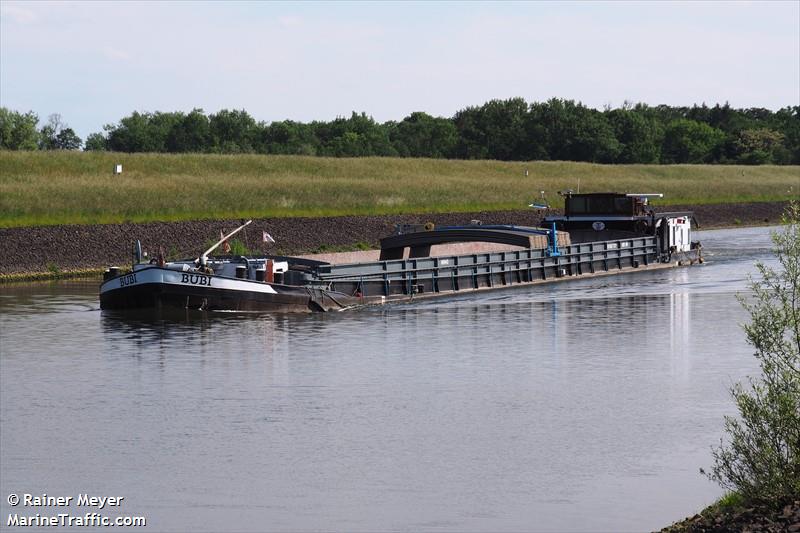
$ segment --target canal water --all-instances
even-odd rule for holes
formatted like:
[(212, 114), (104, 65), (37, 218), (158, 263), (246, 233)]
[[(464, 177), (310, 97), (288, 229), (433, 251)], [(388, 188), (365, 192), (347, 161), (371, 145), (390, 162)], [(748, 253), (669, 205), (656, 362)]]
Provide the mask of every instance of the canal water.
[[(737, 301), (757, 260), (772, 263), (768, 228), (700, 232), (709, 262), (696, 267), (639, 273), (332, 314), (296, 315), (207, 314), (163, 319), (122, 318), (99, 310), (96, 282), (42, 283), (0, 287), (0, 488), (3, 527), (11, 514), (99, 513), (110, 516), (145, 516), (149, 531), (388, 531), (637, 531), (657, 529), (697, 511), (723, 493), (697, 471), (711, 464), (710, 448), (722, 437), (723, 415), (736, 413), (727, 390), (733, 383), (759, 371), (739, 325), (748, 319)], [(8, 494), (123, 496), (122, 505), (106, 508), (9, 506)]]

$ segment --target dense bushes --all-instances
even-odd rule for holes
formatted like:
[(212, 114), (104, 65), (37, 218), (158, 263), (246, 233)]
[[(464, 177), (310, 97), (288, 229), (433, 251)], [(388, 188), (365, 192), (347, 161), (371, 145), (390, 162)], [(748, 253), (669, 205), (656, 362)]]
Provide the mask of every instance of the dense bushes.
[(752, 299), (741, 299), (752, 320), (744, 327), (748, 341), (754, 348), (762, 374), (745, 386), (738, 383), (731, 391), (739, 411), (739, 417), (725, 417), (728, 442), (713, 451), (715, 462), (708, 476), (740, 496), (749, 505), (773, 506), (777, 509), (800, 498), (800, 205), (792, 203), (787, 211), (785, 228), (773, 236), (779, 268), (773, 269), (758, 263), (759, 279), (751, 281)]
[[(729, 106), (655, 107), (640, 104), (599, 111), (570, 100), (555, 99), (528, 104), (523, 98), (495, 100), (459, 111), (451, 118), (440, 118), (416, 111), (399, 122), (378, 123), (362, 112), (328, 122), (301, 123), (292, 121), (258, 122), (244, 110), (223, 110), (207, 116), (200, 108), (187, 113), (179, 112), (134, 113), (106, 127), (104, 133), (92, 133), (87, 139), (85, 149), (130, 152), (295, 154), (340, 157), (381, 156), (510, 160), (558, 160), (606, 163), (691, 163), (800, 164), (800, 106), (787, 107), (776, 112), (760, 108), (734, 109)], [(0, 116), (0, 147), (8, 149), (36, 149), (45, 130), (36, 131), (37, 116), (2, 109)]]

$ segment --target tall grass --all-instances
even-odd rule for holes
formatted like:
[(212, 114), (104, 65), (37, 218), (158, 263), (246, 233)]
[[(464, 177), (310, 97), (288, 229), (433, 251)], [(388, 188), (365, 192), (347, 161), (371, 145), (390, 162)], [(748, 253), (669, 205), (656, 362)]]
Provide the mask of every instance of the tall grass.
[[(313, 216), (502, 210), (523, 208), (544, 190), (552, 202), (557, 202), (556, 190), (580, 187), (581, 192), (613, 191), (626, 192), (664, 192), (666, 204), (787, 200), (800, 192), (800, 166), (647, 165), (601, 165), (571, 162), (513, 162), (380, 158), (340, 159), (296, 156), (34, 152), (0, 152), (0, 227), (46, 225), (72, 223), (105, 223), (278, 216)], [(111, 175), (114, 164), (123, 164), (123, 175)]]

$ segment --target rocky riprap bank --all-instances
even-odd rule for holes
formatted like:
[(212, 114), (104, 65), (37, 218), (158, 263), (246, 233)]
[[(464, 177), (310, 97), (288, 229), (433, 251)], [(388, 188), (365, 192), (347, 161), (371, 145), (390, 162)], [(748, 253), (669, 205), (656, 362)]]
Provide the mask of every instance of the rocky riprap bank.
[(732, 509), (720, 512), (712, 512), (702, 513), (686, 519), (662, 530), (661, 533), (725, 533), (738, 532), (761, 533), (795, 533), (800, 532), (800, 499), (777, 510), (771, 510), (755, 508), (744, 508)]
[[(132, 242), (139, 238), (144, 248), (153, 256), (161, 246), (170, 258), (197, 256), (213, 240), (217, 239), (221, 230), (230, 231), (240, 224), (240, 220), (203, 220), (205, 221), (107, 224), (99, 225), (71, 225), (0, 229), (3, 252), (0, 256), (0, 275), (97, 268), (112, 265), (124, 266), (130, 262)], [(536, 225), (542, 213), (529, 210), (440, 214), (324, 217), (314, 218), (267, 218), (254, 220), (238, 237), (253, 251), (264, 251), (261, 241), (262, 231), (267, 231), (278, 242), (270, 252), (280, 254), (297, 254), (364, 243), (377, 248), (380, 238), (392, 233), (395, 224), (433, 222), (438, 225), (459, 225), (477, 219), (486, 224)], [(658, 206), (658, 211), (694, 210), (703, 228), (743, 225), (777, 224), (787, 203), (781, 202), (690, 206)]]

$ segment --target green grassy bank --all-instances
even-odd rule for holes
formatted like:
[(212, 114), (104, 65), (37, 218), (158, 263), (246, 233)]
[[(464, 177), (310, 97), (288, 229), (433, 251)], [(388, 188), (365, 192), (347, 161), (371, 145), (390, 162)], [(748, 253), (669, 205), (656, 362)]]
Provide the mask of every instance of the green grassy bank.
[(77, 269), (65, 271), (58, 271), (50, 270), (46, 272), (1, 273), (0, 274), (0, 284), (9, 283), (35, 282), (48, 281), (84, 279), (94, 281), (101, 280), (105, 268), (87, 268), (83, 269)]
[[(664, 204), (696, 204), (757, 201), (778, 201), (796, 197), (800, 188), (800, 166), (648, 165), (600, 165), (570, 162), (513, 162), (380, 158), (339, 159), (295, 156), (41, 152), (4, 152), (0, 152), (0, 227), (10, 227), (81, 223), (105, 223), (190, 220), (216, 218), (353, 215), (521, 209), (545, 190), (551, 202), (560, 204), (554, 191), (581, 186), (580, 191), (664, 192)], [(113, 165), (123, 164), (123, 175), (112, 176)]]

